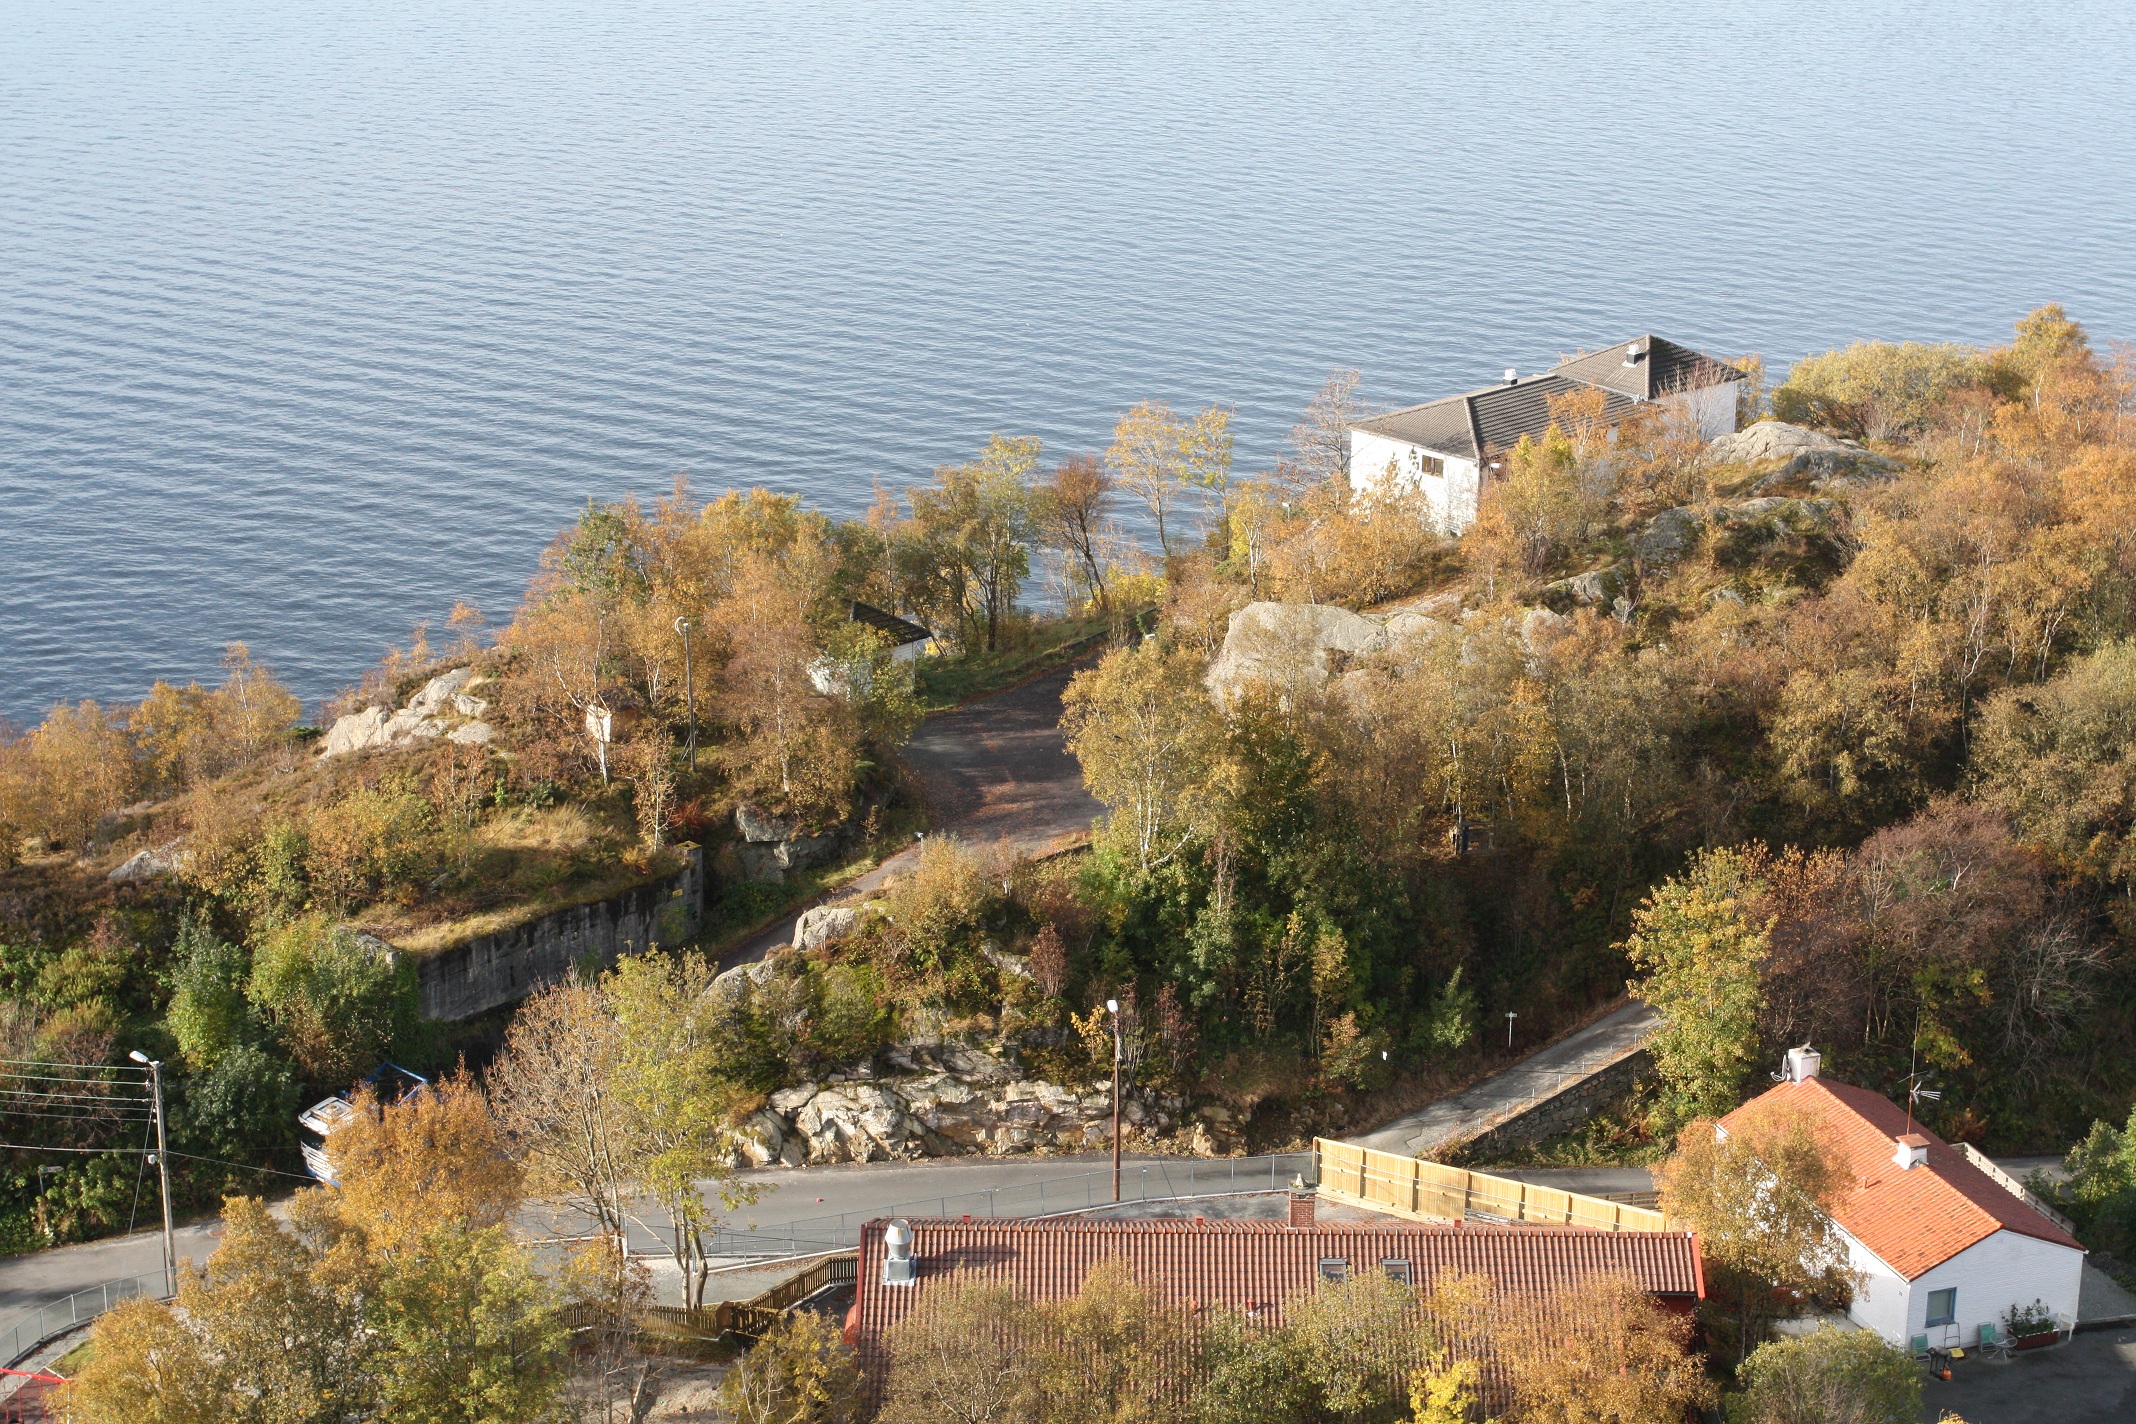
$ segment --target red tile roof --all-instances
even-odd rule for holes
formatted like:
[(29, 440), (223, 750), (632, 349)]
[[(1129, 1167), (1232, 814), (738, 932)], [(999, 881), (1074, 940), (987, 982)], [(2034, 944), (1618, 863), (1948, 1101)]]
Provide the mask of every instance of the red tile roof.
[(863, 1227), (851, 1338), (875, 1389), (887, 1368), (887, 1334), (927, 1295), (929, 1286), (960, 1274), (1008, 1283), (1038, 1302), (1072, 1297), (1097, 1263), (1122, 1258), (1143, 1286), (1192, 1312), (1223, 1305), (1278, 1325), (1284, 1299), (1315, 1288), (1322, 1259), (1342, 1258), (1353, 1276), (1381, 1269), (1384, 1260), (1410, 1261), (1412, 1282), (1421, 1292), (1438, 1277), (1484, 1275), (1500, 1292), (1543, 1301), (1588, 1276), (1620, 1273), (1684, 1309), (1704, 1294), (1696, 1237), (1682, 1232), (1607, 1232), (1585, 1228), (1528, 1226), (1324, 1225), (1301, 1230), (1267, 1220), (911, 1220), (918, 1281), (910, 1287), (883, 1284), (883, 1221)]
[(1821, 1139), (1836, 1147), (1856, 1184), (1835, 1203), (1834, 1216), (1843, 1228), (1901, 1276), (1911, 1281), (2001, 1229), (2082, 1250), (2075, 1238), (1967, 1161), (1962, 1154), (1916, 1122), (1910, 1130), (1927, 1142), (1927, 1163), (1905, 1170), (1894, 1162), (1897, 1140), (1908, 1132), (1907, 1114), (1889, 1099), (1868, 1090), (1818, 1077), (1778, 1085), (1721, 1119), (1723, 1125), (1734, 1128), (1776, 1114), (1801, 1113)]

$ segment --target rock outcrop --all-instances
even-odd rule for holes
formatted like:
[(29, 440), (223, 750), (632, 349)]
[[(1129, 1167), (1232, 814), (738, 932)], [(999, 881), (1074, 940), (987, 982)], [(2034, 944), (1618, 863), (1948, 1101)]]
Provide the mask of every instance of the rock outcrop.
[(158, 878), (178, 873), (182, 869), (183, 855), (181, 843), (173, 842), (164, 846), (145, 849), (135, 854), (107, 874), (107, 880), (114, 883), (130, 883)]
[(849, 937), (860, 927), (862, 911), (858, 906), (819, 905), (802, 913), (795, 926), (794, 947), (804, 952), (814, 951), (832, 942)]
[(1716, 551), (1726, 557), (1743, 558), (1788, 539), (1831, 539), (1839, 534), (1844, 508), (1834, 499), (1766, 496), (1737, 503), (1679, 507), (1657, 514), (1632, 542), (1636, 558), (1650, 566), (1667, 566), (1680, 560), (1703, 534), (1710, 532), (1721, 543)]
[(1609, 609), (1626, 594), (1628, 584), (1627, 571), (1619, 564), (1598, 570), (1593, 570), (1548, 584), (1542, 589), (1538, 602), (1555, 612), (1565, 613), (1576, 607), (1598, 607)]
[(845, 842), (847, 836), (841, 831), (824, 834), (804, 834), (796, 818), (769, 813), (746, 802), (736, 806), (735, 823), (743, 841), (735, 847), (745, 878), (756, 881), (782, 881), (787, 872), (811, 867), (831, 858)]
[[(882, 1056), (888, 1072), (876, 1074), (873, 1067), (776, 1092), (737, 1132), (736, 1165), (812, 1165), (965, 1155), (1090, 1150), (1110, 1142), (1112, 1114), (1108, 1083), (1080, 1088), (1033, 1079), (1002, 1059), (966, 1045), (893, 1047)], [(1164, 1095), (1130, 1092), (1122, 1103), (1122, 1120), (1137, 1131), (1152, 1136), (1173, 1132), (1184, 1102)]]
[(1281, 692), (1301, 692), (1321, 688), (1331, 677), (1339, 677), (1352, 658), (1382, 651), (1388, 644), (1389, 628), (1338, 606), (1265, 602), (1251, 603), (1231, 614), (1224, 643), (1204, 679), (1213, 698), (1227, 704), (1252, 684), (1271, 686)]
[(1709, 442), (1703, 455), (1709, 463), (1761, 465), (1778, 464), (1766, 473), (1755, 488), (1762, 491), (1795, 479), (1809, 479), (1821, 485), (1831, 480), (1854, 483), (1886, 477), (1900, 468), (1897, 462), (1871, 452), (1859, 443), (1840, 439), (1815, 430), (1778, 421), (1762, 421)]
[(477, 681), (471, 668), (457, 668), (430, 679), (401, 709), (393, 711), (378, 707), (366, 707), (339, 718), (323, 737), (319, 755), (323, 758), (376, 748), (405, 746), (413, 742), (444, 736), (465, 745), (485, 745), (493, 739), (493, 727), (479, 719), (488, 709), (490, 703), (464, 690)]

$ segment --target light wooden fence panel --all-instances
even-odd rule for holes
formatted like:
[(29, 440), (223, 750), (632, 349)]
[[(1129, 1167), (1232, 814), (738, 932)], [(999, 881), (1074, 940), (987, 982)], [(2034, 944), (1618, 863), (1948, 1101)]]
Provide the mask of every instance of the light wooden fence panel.
[(1619, 1230), (1658, 1231), (1666, 1229), (1665, 1217), (1658, 1211), (1321, 1138), (1318, 1142), (1320, 1193), (1332, 1200), (1417, 1220), (1458, 1221), (1474, 1217)]

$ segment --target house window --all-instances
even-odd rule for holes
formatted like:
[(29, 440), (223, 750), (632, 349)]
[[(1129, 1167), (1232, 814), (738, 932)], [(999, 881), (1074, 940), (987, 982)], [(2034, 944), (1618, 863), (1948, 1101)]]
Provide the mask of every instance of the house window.
[(1956, 1294), (1955, 1288), (1931, 1291), (1928, 1296), (1927, 1326), (1951, 1325), (1956, 1322), (1955, 1306)]
[(1319, 1275), (1324, 1282), (1335, 1283), (1347, 1282), (1349, 1271), (1347, 1260), (1341, 1258), (1322, 1258), (1319, 1263)]
[(1442, 477), (1444, 473), (1444, 462), (1442, 458), (1425, 454), (1419, 451), (1412, 450), (1410, 458), (1411, 474), (1419, 476)]
[(1409, 1260), (1389, 1258), (1382, 1261), (1381, 1266), (1388, 1278), (1406, 1286), (1412, 1284), (1412, 1265)]

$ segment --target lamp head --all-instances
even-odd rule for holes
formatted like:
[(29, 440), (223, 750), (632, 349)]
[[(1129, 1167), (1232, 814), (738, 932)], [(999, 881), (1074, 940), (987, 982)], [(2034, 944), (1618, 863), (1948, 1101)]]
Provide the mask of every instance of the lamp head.
[(1106, 1006), (1108, 1013), (1117, 1014), (1119, 1006), (1117, 1001), (1109, 998), (1106, 1002)]
[(137, 1049), (129, 1052), (129, 1058), (138, 1063), (145, 1065), (149, 1064), (151, 1061), (147, 1056)]

